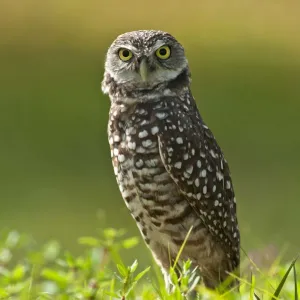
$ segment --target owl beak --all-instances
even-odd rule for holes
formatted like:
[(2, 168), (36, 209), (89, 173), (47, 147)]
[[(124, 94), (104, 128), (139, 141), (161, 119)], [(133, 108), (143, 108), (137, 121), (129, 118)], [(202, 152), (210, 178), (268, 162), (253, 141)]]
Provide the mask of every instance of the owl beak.
[(139, 68), (139, 72), (141, 77), (144, 82), (147, 81), (148, 77), (148, 65), (145, 58), (143, 58), (140, 63)]

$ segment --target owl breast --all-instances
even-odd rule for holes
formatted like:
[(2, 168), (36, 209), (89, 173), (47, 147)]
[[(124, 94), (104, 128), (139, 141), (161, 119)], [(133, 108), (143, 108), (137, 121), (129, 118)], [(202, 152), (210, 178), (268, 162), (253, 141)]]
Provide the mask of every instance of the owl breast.
[(147, 244), (159, 243), (167, 246), (173, 245), (174, 252), (177, 252), (191, 226), (201, 226), (200, 220), (193, 211), (184, 197), (180, 194), (176, 185), (166, 170), (160, 156), (157, 136), (162, 129), (158, 117), (163, 117), (163, 113), (161, 110), (163, 103), (158, 102), (153, 105), (144, 103), (128, 107), (117, 104), (111, 106), (108, 133), (114, 170), (122, 196), (126, 204), (137, 224)]

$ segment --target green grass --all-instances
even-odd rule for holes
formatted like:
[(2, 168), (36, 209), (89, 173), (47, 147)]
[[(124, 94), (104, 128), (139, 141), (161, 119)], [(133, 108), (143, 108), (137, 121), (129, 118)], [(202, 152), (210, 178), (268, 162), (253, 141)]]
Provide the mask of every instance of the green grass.
[(39, 247), (32, 238), (27, 235), (13, 231), (2, 233), (0, 241), (0, 299), (57, 299), (61, 300), (68, 299), (128, 299), (159, 299), (174, 300), (187, 299), (186, 296), (191, 289), (196, 288), (198, 294), (197, 299), (248, 299), (252, 300), (263, 299), (293, 299), (298, 300), (298, 290), (300, 283), (297, 279), (297, 259), (287, 264), (281, 263), (279, 259), (266, 271), (260, 270), (253, 262), (246, 258), (242, 264), (243, 274), (240, 279), (240, 293), (234, 290), (218, 293), (207, 290), (200, 284), (200, 279), (191, 267), (189, 260), (183, 264), (179, 280), (174, 270), (175, 266), (170, 271), (170, 277), (174, 285), (173, 291), (169, 295), (165, 289), (164, 282), (158, 268), (155, 264), (146, 268), (140, 268), (137, 261), (133, 259), (133, 263), (128, 266), (124, 264), (120, 255), (120, 249), (130, 249), (136, 246), (139, 241), (137, 237), (127, 238), (124, 230), (117, 230), (109, 228), (100, 231), (97, 237), (80, 237), (78, 242), (83, 248), (81, 256), (75, 256), (63, 249), (57, 241), (50, 241)]

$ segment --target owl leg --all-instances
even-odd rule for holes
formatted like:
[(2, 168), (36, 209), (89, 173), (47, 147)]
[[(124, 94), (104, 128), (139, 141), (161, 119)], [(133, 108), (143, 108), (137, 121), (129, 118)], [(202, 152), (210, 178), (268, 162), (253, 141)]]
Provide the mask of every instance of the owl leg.
[[(174, 266), (176, 255), (172, 255), (169, 250), (165, 247), (157, 244), (157, 247), (154, 247), (150, 248), (152, 252), (152, 254), (157, 264), (161, 269), (163, 275), (166, 288), (166, 289), (169, 294), (173, 292), (174, 288), (174, 284), (172, 281), (170, 274), (170, 266)], [(180, 264), (177, 264), (175, 270), (178, 280), (178, 284), (180, 285), (181, 268)], [(191, 291), (187, 296), (189, 300), (192, 299), (196, 299), (196, 295), (197, 295), (196, 291)]]
[(217, 289), (221, 291), (238, 285), (238, 281), (229, 276), (229, 272), (233, 272), (231, 271), (225, 271), (227, 270), (231, 270), (231, 268), (228, 268), (228, 265), (225, 261), (222, 266), (222, 264), (206, 265), (200, 268), (201, 273), (203, 280), (204, 285), (208, 288), (211, 289)]
[(164, 278), (166, 289), (169, 293), (173, 291), (171, 290), (175, 287), (174, 286), (170, 277), (169, 271), (173, 263), (175, 258), (172, 257), (167, 248), (162, 245), (156, 243), (151, 245), (150, 244), (150, 248), (155, 261), (160, 268), (162, 272)]
[(203, 281), (204, 284), (207, 288), (212, 289), (216, 289), (221, 283), (225, 278), (222, 281), (222, 277), (219, 271), (220, 271), (220, 268), (213, 268), (210, 266), (205, 266), (200, 268)]

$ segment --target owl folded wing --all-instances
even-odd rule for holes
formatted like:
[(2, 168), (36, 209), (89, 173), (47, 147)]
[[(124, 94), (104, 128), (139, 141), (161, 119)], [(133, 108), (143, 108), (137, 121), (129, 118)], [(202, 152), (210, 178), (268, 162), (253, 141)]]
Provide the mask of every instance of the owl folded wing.
[(177, 185), (181, 193), (193, 208), (213, 236), (229, 249), (227, 255), (237, 256), (237, 262), (239, 259), (239, 231), (237, 226), (236, 211), (236, 207), (233, 188), (228, 165), (213, 135), (206, 125), (202, 122), (199, 116), (175, 110), (165, 119), (164, 130), (158, 135), (160, 156), (167, 171)]

